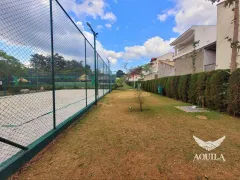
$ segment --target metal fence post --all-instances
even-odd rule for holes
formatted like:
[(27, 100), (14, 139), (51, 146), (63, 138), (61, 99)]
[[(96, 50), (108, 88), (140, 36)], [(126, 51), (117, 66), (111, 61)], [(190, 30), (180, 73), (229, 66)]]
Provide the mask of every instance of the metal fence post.
[(97, 78), (96, 76), (97, 80), (96, 78), (97, 86), (97, 100), (99, 98), (99, 94), (98, 89), (99, 89), (98, 80), (98, 71), (99, 73), (98, 66), (98, 61), (99, 55), (97, 53), (97, 62), (96, 60), (97, 64), (97, 68), (96, 66), (97, 70)]
[(52, 74), (52, 88), (53, 104), (53, 128), (55, 131), (56, 127), (56, 116), (55, 99), (55, 76), (54, 59), (54, 44), (53, 39), (54, 41), (53, 36), (53, 13), (52, 4), (52, 0), (49, 0), (50, 4), (50, 20), (51, 36), (51, 64), (52, 68), (51, 66)]
[(110, 70), (110, 62), (108, 58), (108, 69), (109, 79), (108, 84), (109, 82), (109, 92), (111, 91), (110, 87), (111, 89), (110, 85), (110, 81), (111, 83), (110, 79), (111, 81)]
[(97, 101), (98, 101), (97, 97), (98, 93), (98, 89), (97, 74), (97, 67), (96, 52), (96, 34), (94, 34), (94, 58), (95, 72), (95, 105), (97, 105)]
[(84, 42), (85, 46), (84, 44), (85, 48), (85, 87), (86, 101), (86, 108), (88, 106), (87, 95), (87, 85), (88, 79), (86, 66), (87, 62), (86, 64), (87, 60), (87, 55), (86, 44), (86, 40), (84, 37)]
[(105, 92), (104, 88), (105, 90), (105, 73), (104, 68), (105, 70), (104, 66), (105, 62), (103, 60), (103, 96)]

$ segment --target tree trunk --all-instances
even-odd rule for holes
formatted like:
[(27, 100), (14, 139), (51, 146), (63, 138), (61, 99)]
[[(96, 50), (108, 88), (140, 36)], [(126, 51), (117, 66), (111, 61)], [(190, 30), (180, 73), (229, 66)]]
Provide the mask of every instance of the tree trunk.
[(140, 104), (140, 112), (142, 112), (143, 111), (142, 104), (141, 102)]
[(233, 43), (232, 49), (231, 64), (231, 71), (232, 73), (235, 69), (236, 71), (237, 65), (238, 49), (238, 44), (239, 28), (239, 0), (236, 0), (234, 10), (234, 26), (233, 39), (232, 43)]

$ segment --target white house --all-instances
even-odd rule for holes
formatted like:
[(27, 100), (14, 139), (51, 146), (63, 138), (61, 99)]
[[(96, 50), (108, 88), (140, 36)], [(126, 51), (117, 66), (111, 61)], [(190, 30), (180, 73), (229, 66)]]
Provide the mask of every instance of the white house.
[(157, 58), (152, 58), (150, 64), (150, 72), (145, 73), (144, 80), (150, 80), (159, 78), (169, 76), (173, 76), (174, 74), (174, 66), (173, 57), (174, 53), (170, 52)]
[(142, 79), (141, 75), (136, 74), (132, 75), (134, 74), (131, 75), (131, 73), (128, 78), (128, 81), (132, 82), (136, 81), (134, 82), (141, 80)]
[[(217, 46), (216, 65), (216, 69), (229, 69), (230, 67), (232, 50), (230, 46), (230, 42), (229, 42), (224, 38), (228, 37), (232, 38), (233, 36), (233, 25), (232, 21), (234, 16), (232, 9), (232, 7), (229, 7), (225, 8), (224, 6), (224, 2), (222, 2), (217, 5), (217, 18), (218, 16), (217, 23)], [(240, 56), (238, 56), (238, 67), (240, 67), (239, 65), (240, 63)], [(239, 30), (239, 34), (240, 36), (240, 32)]]
[[(185, 32), (169, 45), (174, 46), (175, 53), (174, 54), (173, 60), (175, 64), (175, 75), (179, 75), (190, 74), (195, 72), (199, 72), (215, 70), (216, 62), (216, 26), (212, 25), (211, 26), (207, 25), (209, 26), (193, 26)], [(193, 43), (198, 42), (199, 40), (199, 42), (196, 48), (196, 59), (195, 63), (193, 62), (192, 53), (194, 49), (193, 47)]]

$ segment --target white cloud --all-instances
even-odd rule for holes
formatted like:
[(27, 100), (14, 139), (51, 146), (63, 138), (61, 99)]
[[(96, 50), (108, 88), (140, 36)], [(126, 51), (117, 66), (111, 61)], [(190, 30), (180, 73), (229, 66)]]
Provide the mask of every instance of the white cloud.
[[(157, 36), (148, 40), (142, 45), (138, 45), (126, 47), (125, 46), (124, 51), (117, 52), (109, 50), (104, 49), (100, 42), (97, 41), (97, 49), (99, 53), (100, 54), (108, 58), (112, 64), (116, 64), (118, 59), (127, 60), (138, 60), (142, 58), (146, 58), (157, 57), (164, 54), (169, 52), (172, 51), (172, 47), (169, 44), (175, 39), (171, 38), (170, 40), (166, 41), (161, 38)], [(92, 35), (90, 34), (89, 34), (90, 36)]]
[(96, 29), (97, 27), (97, 30), (99, 30), (103, 29), (103, 26), (101, 25), (97, 25)]
[(110, 29), (112, 26), (112, 25), (108, 23), (109, 24), (105, 24), (106, 27)]
[[(158, 36), (157, 36), (150, 39), (149, 39), (142, 45), (129, 46), (124, 48), (124, 51), (117, 52), (110, 50), (105, 49), (102, 44), (98, 41), (96, 42), (97, 48), (98, 53), (103, 57), (104, 57), (108, 58), (111, 63), (112, 64), (116, 64), (119, 59), (124, 60), (138, 60), (142, 58), (148, 58), (157, 57), (161, 55), (165, 54), (171, 51), (172, 51), (172, 47), (169, 44), (176, 39), (172, 38), (169, 40), (164, 40)], [(91, 33), (84, 31), (85, 36), (89, 39), (90, 43), (93, 43), (93, 37)]]
[(117, 19), (115, 15), (111, 12), (107, 12), (103, 17), (100, 17), (105, 20), (110, 20), (111, 22), (115, 22)]
[(166, 14), (160, 14), (162, 15), (158, 15), (158, 19), (163, 22), (164, 21), (166, 20), (168, 15)]
[(76, 22), (77, 25), (82, 32), (84, 29), (83, 23), (80, 21)]
[(202, 0), (193, 0), (195, 1), (189, 0), (176, 0), (176, 5), (173, 9), (169, 10), (162, 14), (158, 15), (158, 19), (161, 21), (165, 21), (169, 16), (175, 16), (175, 20), (176, 24), (174, 28), (173, 27), (173, 31), (178, 33), (182, 33), (192, 26), (193, 25), (212, 25), (216, 24), (217, 16), (217, 10), (216, 5), (213, 5), (210, 1)]
[(161, 22), (166, 21), (166, 19), (170, 16), (172, 16), (176, 14), (176, 11), (173, 9), (171, 9), (167, 11), (166, 10), (163, 14), (159, 14), (158, 16), (158, 20), (163, 21)]
[(82, 16), (90, 16), (94, 18), (95, 20), (98, 16), (99, 17), (104, 20), (108, 20), (112, 22), (115, 22), (117, 19), (115, 15), (111, 12), (106, 12), (106, 8), (108, 5), (105, 0), (82, 0), (81, 3), (76, 2), (78, 1), (72, 0), (59, 0), (60, 2), (63, 6), (68, 12), (73, 12), (77, 17), (82, 18), (84, 17)]
[(149, 58), (153, 57), (157, 57), (166, 53), (167, 53), (172, 50), (172, 48), (169, 44), (175, 39), (171, 39), (167, 41), (164, 40), (158, 36), (152, 38), (147, 40), (143, 45), (137, 46), (125, 47), (125, 52), (122, 53), (123, 58), (126, 59), (137, 59), (142, 57)]

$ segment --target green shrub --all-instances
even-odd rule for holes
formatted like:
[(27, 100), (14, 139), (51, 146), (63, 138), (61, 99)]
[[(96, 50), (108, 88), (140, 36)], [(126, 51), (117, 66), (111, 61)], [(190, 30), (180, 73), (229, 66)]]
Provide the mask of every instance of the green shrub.
[(173, 77), (168, 77), (166, 84), (166, 95), (171, 98), (173, 96), (172, 94), (172, 90), (173, 84), (172, 86), (173, 82)]
[(165, 77), (161, 79), (161, 85), (163, 88), (163, 93), (166, 97), (166, 88), (168, 77)]
[(178, 100), (179, 99), (178, 92), (178, 87), (180, 76), (174, 76), (172, 80), (172, 82), (171, 93), (173, 98)]
[(150, 80), (146, 81), (146, 90), (148, 93), (149, 89), (149, 81)]
[(211, 91), (211, 79), (214, 73), (216, 73), (216, 71), (213, 71), (209, 73), (206, 80), (205, 95), (205, 104), (208, 108), (212, 108), (213, 106), (213, 104), (210, 89)]
[(156, 93), (157, 93), (157, 81), (158, 80), (154, 79), (154, 88), (153, 92)]
[(236, 69), (238, 70), (234, 71), (230, 77), (229, 81), (228, 94), (228, 113), (233, 114), (235, 116), (240, 116), (240, 69)]
[(196, 104), (197, 100), (197, 82), (198, 74), (192, 74), (190, 78), (189, 88), (188, 93), (188, 99), (190, 103), (195, 104)]
[(199, 73), (197, 79), (197, 85), (196, 89), (197, 97), (197, 102), (200, 106), (201, 105), (205, 106), (206, 102), (205, 104), (206, 99), (205, 101), (205, 95), (206, 81), (208, 76), (207, 73), (203, 72), (201, 73)]
[(226, 111), (227, 107), (227, 94), (228, 82), (230, 74), (225, 70), (220, 70), (213, 74), (213, 75), (210, 81), (210, 94), (212, 103), (212, 107), (214, 110), (225, 111)]
[(182, 95), (182, 88), (183, 86), (184, 76), (180, 76), (178, 86), (177, 93), (178, 91), (178, 96), (180, 100), (183, 100)]
[(190, 79), (191, 75), (189, 74), (187, 75), (183, 75), (182, 90), (181, 95), (182, 101), (187, 102), (188, 102), (188, 95), (189, 87)]

